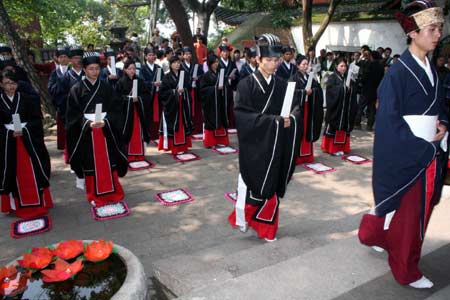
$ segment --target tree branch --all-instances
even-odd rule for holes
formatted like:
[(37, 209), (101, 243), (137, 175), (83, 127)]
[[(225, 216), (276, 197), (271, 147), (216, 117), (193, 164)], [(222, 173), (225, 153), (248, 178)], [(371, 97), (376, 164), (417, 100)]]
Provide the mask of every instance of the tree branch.
[(147, 1), (143, 2), (134, 3), (126, 4), (119, 4), (119, 6), (124, 7), (136, 7), (147, 6), (151, 4), (151, 1)]
[(311, 46), (315, 46), (320, 39), (330, 22), (335, 12), (336, 7), (340, 4), (341, 0), (331, 0), (329, 6), (327, 14), (325, 18), (323, 19), (321, 24), (318, 30), (314, 35), (311, 40)]

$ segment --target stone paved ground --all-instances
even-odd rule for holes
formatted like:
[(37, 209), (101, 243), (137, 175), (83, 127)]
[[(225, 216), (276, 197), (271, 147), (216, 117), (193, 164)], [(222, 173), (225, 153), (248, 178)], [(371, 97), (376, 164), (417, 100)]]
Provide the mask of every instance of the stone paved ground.
[[(75, 189), (75, 177), (64, 164), (53, 137), (48, 137), (47, 143), (52, 159), (51, 189), (55, 205), (51, 212), (54, 227), (50, 232), (22, 239), (13, 239), (8, 235), (10, 223), (16, 219), (8, 215), (0, 216), (1, 242), (0, 264), (9, 262), (30, 247), (51, 244), (66, 239), (109, 239), (130, 249), (141, 259), (148, 277), (155, 276), (176, 294), (187, 299), (198, 297), (205, 299), (390, 299), (450, 299), (448, 267), (450, 238), (449, 193), (445, 189), (443, 202), (437, 209), (431, 222), (424, 250), (424, 268), (436, 283), (437, 288), (424, 292), (397, 286), (390, 275), (385, 256), (376, 256), (360, 245), (355, 238), (361, 215), (372, 205), (371, 178), (371, 164), (353, 165), (338, 158), (320, 153), (316, 144), (317, 160), (337, 168), (336, 172), (317, 175), (298, 166), (280, 208), (280, 226), (277, 243), (268, 244), (259, 240), (250, 232), (242, 234), (228, 226), (227, 218), (234, 205), (225, 199), (223, 193), (235, 190), (238, 171), (237, 155), (220, 155), (202, 147), (200, 142), (194, 141), (193, 151), (201, 156), (201, 160), (183, 164), (175, 162), (170, 155), (158, 152), (155, 146), (148, 146), (149, 158), (156, 163), (156, 168), (130, 173), (122, 180), (127, 202), (132, 212), (128, 217), (101, 222), (93, 220), (90, 215), (90, 206), (85, 199), (83, 192)], [(153, 196), (158, 192), (179, 187), (187, 188), (195, 198), (194, 202), (172, 207), (163, 207)], [(352, 137), (353, 153), (371, 157), (372, 133), (355, 131)], [(264, 279), (274, 275), (277, 289)], [(237, 148), (236, 136), (231, 136), (231, 144)], [(249, 283), (241, 287), (242, 282)]]

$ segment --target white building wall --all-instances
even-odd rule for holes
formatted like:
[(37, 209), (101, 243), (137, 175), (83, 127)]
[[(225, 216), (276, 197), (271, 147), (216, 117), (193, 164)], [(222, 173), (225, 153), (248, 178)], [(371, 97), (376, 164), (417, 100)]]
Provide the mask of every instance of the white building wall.
[[(406, 37), (402, 29), (396, 20), (385, 20), (381, 21), (368, 21), (340, 22), (330, 23), (316, 46), (316, 54), (322, 49), (329, 45), (336, 46), (350, 46), (359, 47), (363, 45), (367, 45), (373, 50), (380, 46), (384, 48), (388, 47), (392, 48), (394, 54), (401, 54), (406, 48)], [(296, 46), (300, 53), (305, 53), (304, 49), (301, 26), (291, 27), (291, 30)], [(444, 38), (449, 31), (449, 23), (447, 18), (443, 36)], [(313, 34), (318, 30), (319, 25), (313, 25)]]

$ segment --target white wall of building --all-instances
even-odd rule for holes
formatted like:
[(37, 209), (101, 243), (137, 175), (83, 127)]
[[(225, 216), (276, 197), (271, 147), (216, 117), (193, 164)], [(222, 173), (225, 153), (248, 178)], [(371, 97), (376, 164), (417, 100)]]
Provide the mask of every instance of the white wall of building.
[[(330, 23), (318, 43), (316, 49), (316, 54), (322, 49), (329, 45), (336, 46), (350, 46), (359, 47), (363, 45), (367, 45), (374, 50), (378, 47), (388, 47), (392, 48), (394, 54), (401, 54), (406, 48), (406, 37), (399, 23), (395, 20), (385, 20), (381, 21), (368, 21), (340, 22)], [(304, 49), (301, 26), (291, 27), (292, 33), (296, 46), (300, 53), (304, 53)], [(448, 16), (445, 25), (443, 37), (447, 36), (449, 29)], [(313, 25), (313, 34), (318, 30), (319, 25)]]

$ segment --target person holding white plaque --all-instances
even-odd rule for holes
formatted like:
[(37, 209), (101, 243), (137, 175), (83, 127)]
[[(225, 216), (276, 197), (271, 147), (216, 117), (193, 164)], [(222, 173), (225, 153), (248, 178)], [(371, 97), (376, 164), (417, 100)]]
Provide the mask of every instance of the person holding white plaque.
[(151, 96), (150, 89), (145, 85), (143, 80), (137, 77), (136, 72), (135, 61), (130, 58), (124, 64), (123, 70), (124, 74), (117, 84), (116, 89), (118, 94), (122, 97), (123, 103), (123, 108), (124, 122), (122, 131), (126, 152), (128, 156), (129, 170), (137, 170), (150, 168), (151, 164), (145, 159), (145, 143), (150, 143), (150, 135), (148, 130), (151, 120)]
[(224, 85), (224, 89), (225, 103), (227, 112), (227, 117), (230, 128), (235, 128), (234, 115), (233, 106), (234, 108), (234, 97), (233, 93), (236, 89), (237, 85), (239, 81), (239, 73), (236, 64), (229, 58), (230, 54), (230, 49), (228, 45), (224, 44), (219, 46), (220, 53), (219, 64), (219, 69), (225, 69), (224, 77), (225, 75)]
[(336, 68), (333, 74), (329, 76), (327, 83), (326, 92), (327, 109), (325, 116), (325, 128), (322, 140), (321, 150), (332, 155), (340, 156), (350, 152), (350, 134), (353, 129), (355, 116), (357, 109), (356, 88), (354, 80), (350, 82), (350, 87), (346, 86), (347, 66), (347, 61), (343, 58), (338, 58), (335, 63)]
[(164, 74), (163, 70), (156, 62), (157, 57), (156, 53), (156, 49), (150, 47), (146, 47), (144, 51), (146, 63), (144, 65), (140, 74), (140, 78), (142, 78), (146, 87), (150, 88), (152, 102), (151, 109), (151, 120), (149, 123), (149, 127), (147, 130), (149, 133), (152, 140), (158, 139), (159, 135), (158, 129), (159, 131), (160, 118), (162, 110), (159, 101), (159, 89), (161, 85)]
[(227, 112), (225, 105), (224, 87), (220, 85), (220, 76), (218, 72), (218, 66), (219, 64), (218, 57), (213, 54), (207, 57), (208, 70), (202, 77), (200, 81), (200, 90), (204, 123), (203, 127), (203, 145), (208, 148), (217, 146), (218, 145), (228, 145), (229, 141), (227, 129), (229, 125), (228, 123)]
[(0, 166), (1, 170), (0, 175), (1, 212), (14, 214), (18, 217), (27, 219), (47, 214), (49, 208), (54, 207), (49, 189), (50, 167), (50, 158), (44, 142), (44, 136), (41, 111), (39, 100), (29, 95), (17, 92), (18, 80), (17, 75), (11, 71), (5, 71), (1, 74), (0, 113)]
[(191, 109), (192, 113), (193, 125), (193, 134), (201, 133), (203, 128), (203, 122), (201, 105), (199, 100), (200, 96), (198, 92), (199, 90), (199, 78), (203, 75), (203, 71), (199, 64), (194, 63), (192, 59), (192, 50), (188, 47), (183, 47), (183, 58), (181, 64), (181, 66), (184, 71), (190, 82)]
[(113, 88), (114, 89), (116, 89), (116, 85), (118, 81), (122, 76), (122, 70), (117, 68), (116, 67), (116, 55), (113, 49), (109, 48), (105, 51), (105, 55), (107, 59), (107, 64), (105, 68), (102, 68), (100, 75), (100, 79), (110, 84)]
[[(301, 130), (301, 113), (299, 107), (293, 101), (294, 89), (291, 98), (285, 96), (288, 90), (286, 81), (274, 74), (280, 57), (281, 45), (279, 38), (272, 34), (263, 34), (257, 41), (259, 67), (257, 71), (243, 80), (238, 84), (235, 108), (236, 123), (239, 145), (239, 164), (240, 172), (237, 191), (238, 197), (235, 208), (228, 219), (229, 223), (244, 232), (250, 227), (256, 231), (259, 238), (264, 239), (269, 242), (275, 241), (278, 227), (278, 218), (280, 198), (284, 197), (288, 183), (295, 168), (295, 158), (298, 154)], [(281, 117), (284, 101), (291, 102), (291, 110)]]
[(159, 131), (160, 135), (158, 146), (158, 150), (170, 151), (174, 155), (185, 152), (192, 146), (191, 136), (192, 130), (191, 105), (189, 89), (189, 80), (184, 71), (180, 71), (181, 67), (181, 62), (178, 56), (174, 56), (169, 59), (170, 71), (164, 77), (160, 90), (160, 101), (163, 107)]
[[(309, 74), (307, 73), (308, 65), (308, 57), (298, 54), (296, 59), (297, 67), (297, 72), (293, 75), (292, 80), (296, 82), (296, 100), (300, 107), (302, 112), (303, 126), (303, 132), (301, 141), (299, 155), (296, 159), (296, 164), (310, 163), (314, 161), (314, 150), (313, 143), (319, 139), (321, 132), (323, 117), (323, 92), (320, 85), (315, 78), (314, 73)], [(306, 89), (307, 87), (308, 80), (310, 76), (313, 76), (312, 84), (310, 89)]]
[(359, 237), (362, 244), (370, 246), (379, 251), (387, 250), (389, 264), (394, 278), (400, 285), (408, 285), (415, 288), (431, 288), (434, 284), (423, 275), (419, 267), (422, 246), (426, 230), (434, 207), (440, 200), (448, 155), (448, 148), (445, 141), (448, 125), (448, 106), (445, 100), (444, 92), (435, 68), (427, 58), (427, 54), (436, 48), (442, 35), (444, 16), (442, 8), (427, 0), (412, 1), (395, 15), (407, 36), (408, 49), (404, 51), (397, 63), (392, 65), (378, 88), (379, 105), (376, 118), (373, 166), (373, 186), (375, 206), (370, 213), (364, 215), (359, 228)]
[(97, 207), (120, 201), (124, 198), (124, 193), (118, 178), (126, 175), (128, 163), (123, 147), (121, 131), (123, 124), (123, 101), (115, 92), (109, 84), (99, 79), (100, 67), (100, 58), (98, 53), (87, 53), (83, 58), (83, 64), (86, 77), (72, 87), (68, 97), (66, 119), (67, 143), (70, 165), (77, 177), (77, 187), (85, 189), (88, 202)]

